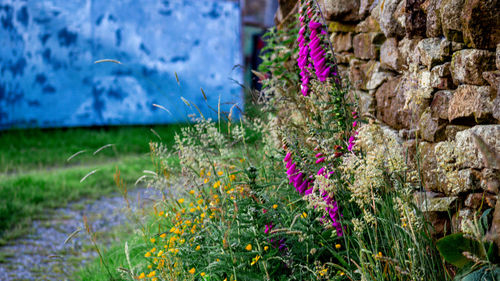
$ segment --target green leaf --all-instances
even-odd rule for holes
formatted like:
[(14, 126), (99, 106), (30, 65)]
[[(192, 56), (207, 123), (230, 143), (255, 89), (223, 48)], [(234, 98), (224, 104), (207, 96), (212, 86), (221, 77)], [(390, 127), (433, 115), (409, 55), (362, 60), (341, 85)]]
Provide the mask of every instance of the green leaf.
[(464, 266), (471, 261), (465, 257), (462, 253), (465, 252), (469, 252), (480, 257), (479, 253), (480, 245), (478, 241), (467, 238), (461, 233), (458, 233), (446, 236), (438, 240), (436, 244), (438, 250), (444, 259), (448, 262), (460, 268), (464, 267)]
[(472, 272), (464, 276), (462, 275), (457, 275), (454, 279), (454, 281), (493, 281), (500, 280), (500, 268), (496, 267), (495, 266), (492, 270), (488, 267), (486, 266), (478, 270)]

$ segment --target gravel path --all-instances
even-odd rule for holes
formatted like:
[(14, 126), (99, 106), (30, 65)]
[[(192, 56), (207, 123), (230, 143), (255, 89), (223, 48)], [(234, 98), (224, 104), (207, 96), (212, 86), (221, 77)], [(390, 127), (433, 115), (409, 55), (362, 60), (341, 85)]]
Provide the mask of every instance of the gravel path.
[[(65, 208), (57, 209), (52, 217), (48, 220), (34, 221), (31, 233), (24, 237), (14, 240), (9, 244), (0, 248), (0, 255), (4, 257), (5, 262), (0, 263), (0, 280), (4, 281), (17, 280), (71, 280), (74, 272), (97, 257), (83, 223), (83, 216), (87, 216), (90, 225), (98, 237), (99, 247), (111, 245), (117, 238), (112, 234), (121, 229), (134, 227), (129, 214), (144, 215), (145, 207), (158, 197), (158, 193), (152, 189), (138, 188), (129, 192), (130, 210), (127, 206), (126, 200), (121, 196), (103, 197), (90, 203), (83, 201), (72, 203)], [(65, 240), (78, 229), (82, 229), (65, 244)]]

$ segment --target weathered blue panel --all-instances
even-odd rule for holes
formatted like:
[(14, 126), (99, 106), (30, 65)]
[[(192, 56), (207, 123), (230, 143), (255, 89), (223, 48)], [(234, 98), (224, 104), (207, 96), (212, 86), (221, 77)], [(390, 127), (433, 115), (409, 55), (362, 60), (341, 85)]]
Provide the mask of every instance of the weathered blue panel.
[[(204, 101), (200, 88), (204, 89), (210, 106), (216, 109), (220, 96), (221, 108), (227, 112), (235, 102), (242, 108), (241, 88), (242, 74), (240, 68), (234, 66), (241, 65), (240, 26), (240, 13), (237, 1), (221, 0), (126, 0), (114, 1), (92, 0), (43, 0), (32, 1), (0, 0), (0, 128), (33, 126), (44, 127), (166, 123), (185, 121), (187, 114), (194, 112), (181, 101), (181, 96), (197, 105), (205, 115), (214, 116)], [(124, 64), (105, 63), (93, 64), (99, 59), (116, 59)], [(157, 108), (153, 104), (163, 105), (171, 114)], [(176, 81), (175, 72), (180, 80), (180, 86)]]

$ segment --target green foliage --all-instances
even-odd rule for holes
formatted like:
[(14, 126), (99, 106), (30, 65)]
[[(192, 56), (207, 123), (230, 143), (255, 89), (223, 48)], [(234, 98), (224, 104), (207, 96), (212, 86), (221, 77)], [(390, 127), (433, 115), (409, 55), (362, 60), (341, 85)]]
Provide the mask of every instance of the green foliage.
[(446, 261), (460, 268), (471, 262), (467, 257), (463, 255), (463, 252), (467, 252), (480, 257), (481, 255), (481, 247), (478, 241), (465, 237), (463, 233), (455, 233), (442, 238), (437, 241), (436, 246), (440, 253)]

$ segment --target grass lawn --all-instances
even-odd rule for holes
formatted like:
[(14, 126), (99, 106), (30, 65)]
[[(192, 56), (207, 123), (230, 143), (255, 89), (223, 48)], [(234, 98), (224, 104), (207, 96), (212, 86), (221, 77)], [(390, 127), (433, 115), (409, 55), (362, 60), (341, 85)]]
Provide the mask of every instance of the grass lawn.
[[(94, 198), (118, 191), (113, 178), (117, 166), (128, 189), (133, 188), (135, 182), (146, 170), (154, 168), (149, 156), (149, 140), (158, 140), (158, 136), (147, 127), (113, 127), (109, 128), (89, 129), (79, 128), (63, 130), (15, 130), (0, 133), (0, 244), (27, 232), (31, 220), (41, 218), (49, 213), (51, 208), (64, 207), (68, 202), (86, 198)], [(181, 125), (153, 127), (154, 131), (161, 137), (163, 143), (172, 144), (175, 132), (179, 130)], [(107, 144), (115, 144), (94, 155), (95, 151)], [(68, 157), (81, 150), (86, 150), (68, 162)], [(97, 168), (96, 172), (80, 182), (83, 177)]]

